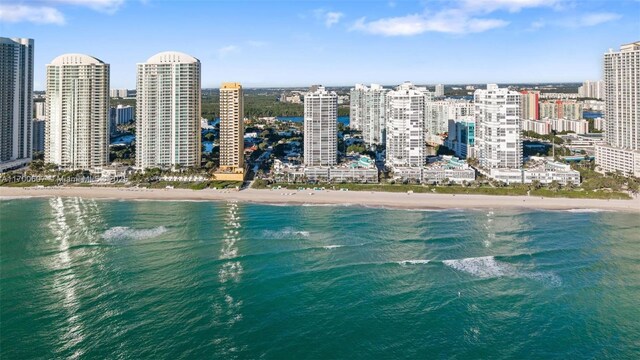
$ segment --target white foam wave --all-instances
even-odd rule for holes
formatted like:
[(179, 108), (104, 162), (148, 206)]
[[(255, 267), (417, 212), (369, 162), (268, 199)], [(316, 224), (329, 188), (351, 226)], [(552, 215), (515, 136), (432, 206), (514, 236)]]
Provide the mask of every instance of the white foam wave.
[(10, 200), (19, 199), (24, 199), (33, 198), (36, 196), (0, 196), (0, 201)]
[(381, 205), (368, 205), (364, 204), (359, 206), (370, 209), (376, 209), (394, 211), (399, 211), (422, 212), (451, 212), (464, 211), (464, 209), (456, 208), (423, 208), (401, 207), (397, 207)]
[(311, 232), (305, 231), (297, 230), (288, 227), (283, 229), (275, 231), (273, 230), (263, 230), (263, 236), (266, 237), (279, 239), (295, 237), (309, 237)]
[(332, 249), (344, 247), (344, 245), (326, 245), (328, 246), (323, 246), (324, 249)]
[(589, 208), (585, 208), (579, 209), (581, 208), (575, 208), (577, 209), (572, 209), (560, 210), (560, 211), (572, 213), (594, 213), (607, 212), (607, 210), (601, 209)]
[(536, 280), (552, 286), (560, 286), (562, 282), (561, 278), (557, 275), (551, 272), (536, 272), (520, 271), (513, 266), (507, 263), (496, 261), (493, 256), (488, 256), (484, 257), (468, 258), (463, 259), (445, 260), (442, 263), (456, 270), (465, 272), (477, 277), (484, 278), (506, 277), (525, 278)]
[(499, 277), (515, 273), (515, 269), (511, 265), (497, 262), (493, 256), (470, 258), (448, 260), (444, 260), (442, 263), (456, 270), (462, 271), (481, 278)]
[(427, 264), (431, 261), (430, 260), (420, 259), (416, 259), (412, 260), (403, 260), (398, 262), (398, 264), (403, 266), (410, 265)]
[(129, 227), (123, 226), (117, 226), (111, 228), (107, 230), (102, 234), (102, 238), (107, 240), (122, 239), (133, 239), (138, 240), (156, 237), (168, 231), (166, 227), (162, 226), (157, 227), (153, 228), (141, 229), (134, 229)]

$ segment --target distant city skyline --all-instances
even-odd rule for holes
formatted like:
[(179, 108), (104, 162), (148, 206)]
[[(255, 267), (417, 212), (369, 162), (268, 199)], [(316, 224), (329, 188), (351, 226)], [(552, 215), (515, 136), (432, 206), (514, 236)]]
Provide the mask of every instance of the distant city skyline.
[(639, 40), (640, 28), (636, 15), (640, 12), (640, 2), (636, 0), (607, 1), (543, 0), (463, 0), (452, 2), (397, 1), (227, 2), (136, 0), (19, 0), (0, 4), (0, 31), (6, 36), (35, 39), (34, 90), (45, 90), (45, 65), (58, 56), (67, 53), (89, 54), (111, 65), (111, 87), (134, 89), (136, 79), (136, 64), (145, 62), (152, 55), (166, 50), (186, 52), (202, 62), (202, 87), (215, 89), (223, 81), (237, 81), (248, 87), (302, 87), (319, 83), (329, 87), (360, 83), (399, 84), (407, 80), (417, 84), (448, 84), (577, 82), (602, 79), (602, 56), (608, 49)]

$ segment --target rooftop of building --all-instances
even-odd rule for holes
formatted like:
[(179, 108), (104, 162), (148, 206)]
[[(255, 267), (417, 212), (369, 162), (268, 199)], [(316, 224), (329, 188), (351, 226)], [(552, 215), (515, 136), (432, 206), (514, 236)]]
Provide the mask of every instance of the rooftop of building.
[(223, 82), (221, 85), (220, 89), (222, 90), (225, 89), (237, 90), (242, 88), (241, 84), (238, 82)]
[(623, 52), (628, 51), (640, 50), (640, 41), (636, 41), (631, 43), (621, 45), (620, 49), (622, 53)]
[(165, 52), (161, 52), (152, 56), (147, 60), (146, 64), (155, 64), (178, 63), (199, 63), (198, 59), (192, 56), (188, 55), (184, 53), (173, 51), (167, 51)]
[(101, 64), (105, 64), (105, 62), (99, 59), (89, 55), (83, 54), (73, 53), (68, 54), (64, 54), (57, 57), (53, 59), (49, 65), (59, 66), (64, 65), (82, 65)]

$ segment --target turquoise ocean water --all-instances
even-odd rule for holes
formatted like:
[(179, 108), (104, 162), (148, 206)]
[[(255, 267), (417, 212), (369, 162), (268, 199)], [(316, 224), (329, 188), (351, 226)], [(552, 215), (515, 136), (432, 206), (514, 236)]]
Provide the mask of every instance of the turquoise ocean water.
[(324, 206), (276, 206), (235, 203), (128, 201), (51, 198), (0, 200), (0, 359), (106, 358), (123, 359), (249, 358), (254, 359), (354, 359), (391, 358), (640, 359), (640, 224), (637, 214), (583, 211), (416, 211)]

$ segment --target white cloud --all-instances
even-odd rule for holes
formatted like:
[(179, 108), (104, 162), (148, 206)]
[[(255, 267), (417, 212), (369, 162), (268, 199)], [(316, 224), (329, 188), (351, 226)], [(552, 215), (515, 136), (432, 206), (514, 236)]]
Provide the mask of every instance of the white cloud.
[(126, 0), (27, 0), (16, 0), (14, 4), (0, 4), (0, 21), (12, 23), (23, 22), (28, 22), (42, 24), (52, 24), (61, 25), (65, 23), (65, 18), (60, 8), (66, 6), (84, 7), (96, 11), (113, 14), (123, 5)]
[(557, 8), (564, 0), (464, 0), (462, 3), (462, 8), (473, 11), (488, 13), (500, 10), (505, 10), (514, 13), (526, 8), (547, 7)]
[(577, 27), (585, 27), (598, 25), (607, 22), (611, 21), (616, 20), (622, 17), (621, 15), (613, 13), (604, 12), (602, 13), (594, 13), (586, 14), (577, 19), (577, 21), (573, 24)]
[(325, 16), (325, 25), (326, 27), (330, 27), (335, 24), (337, 24), (344, 15), (343, 13), (337, 12), (327, 12)]
[(358, 19), (350, 29), (373, 34), (388, 36), (409, 36), (421, 34), (427, 32), (439, 32), (444, 33), (459, 34), (483, 32), (492, 29), (507, 26), (508, 22), (500, 19), (482, 18), (471, 17), (462, 11), (456, 10), (445, 10), (431, 16), (419, 14), (415, 14), (401, 17), (389, 18), (366, 22), (364, 18)]
[(576, 28), (589, 27), (620, 19), (623, 16), (615, 13), (603, 12), (601, 13), (591, 13), (570, 17), (561, 18), (553, 20), (547, 22), (543, 20), (538, 20), (531, 23), (530, 30), (537, 30), (546, 26), (550, 26), (570, 28)]
[(316, 9), (313, 13), (316, 18), (324, 23), (327, 28), (329, 28), (338, 23), (344, 16), (344, 14), (340, 12), (327, 11), (323, 9)]
[(26, 22), (41, 24), (54, 24), (61, 25), (65, 23), (64, 15), (58, 10), (54, 8), (46, 6), (13, 5), (8, 5), (0, 4), (0, 21), (9, 23)]
[(219, 58), (223, 58), (233, 53), (235, 53), (239, 51), (241, 47), (234, 45), (228, 45), (223, 47), (222, 47), (217, 50), (218, 56)]
[(367, 33), (388, 36), (410, 36), (422, 34), (428, 32), (435, 32), (457, 34), (477, 33), (507, 26), (510, 22), (506, 20), (488, 16), (492, 13), (502, 11), (514, 13), (527, 8), (548, 7), (556, 9), (567, 0), (461, 0), (456, 2), (452, 2), (452, 6), (445, 6), (437, 11), (426, 10), (422, 13), (412, 14), (396, 17), (383, 18), (367, 22), (365, 18), (361, 18), (354, 22), (350, 29)]
[(110, 13), (115, 13), (126, 0), (43, 0), (52, 4), (69, 5), (87, 7), (93, 10)]

